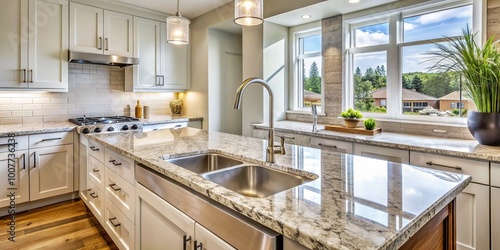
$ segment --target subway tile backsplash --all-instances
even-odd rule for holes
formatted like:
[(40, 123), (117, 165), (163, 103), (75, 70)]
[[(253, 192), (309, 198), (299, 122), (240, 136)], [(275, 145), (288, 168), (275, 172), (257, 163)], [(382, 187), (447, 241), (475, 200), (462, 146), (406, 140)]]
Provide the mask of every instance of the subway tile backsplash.
[(134, 93), (124, 92), (124, 69), (117, 67), (83, 64), (69, 63), (68, 84), (68, 93), (17, 92), (0, 91), (0, 125), (67, 121), (68, 119), (85, 115), (89, 116), (102, 115), (124, 115), (125, 106), (130, 104), (132, 115), (134, 115), (134, 108), (138, 99), (142, 106), (150, 106), (152, 115), (163, 115), (170, 114), (169, 103), (175, 97), (175, 93)]

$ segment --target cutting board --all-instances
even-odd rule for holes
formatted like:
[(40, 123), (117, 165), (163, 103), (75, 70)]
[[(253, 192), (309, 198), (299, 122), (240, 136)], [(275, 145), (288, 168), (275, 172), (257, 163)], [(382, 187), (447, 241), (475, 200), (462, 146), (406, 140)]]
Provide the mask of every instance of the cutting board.
[(336, 125), (325, 125), (325, 130), (327, 130), (339, 132), (352, 133), (366, 135), (373, 135), (378, 134), (382, 132), (382, 129), (380, 128), (376, 128), (373, 130), (366, 130), (364, 127), (348, 128), (344, 126)]

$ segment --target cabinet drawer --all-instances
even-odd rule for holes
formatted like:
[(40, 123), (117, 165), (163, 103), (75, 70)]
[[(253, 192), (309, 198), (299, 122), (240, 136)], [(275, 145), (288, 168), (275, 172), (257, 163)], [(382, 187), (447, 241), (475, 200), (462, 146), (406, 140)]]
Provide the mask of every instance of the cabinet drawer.
[(410, 163), (409, 162), (409, 151), (407, 150), (396, 149), (384, 147), (367, 145), (363, 144), (354, 143), (354, 154), (376, 159), (384, 160), (394, 162), (406, 164)]
[(308, 136), (301, 135), (290, 133), (276, 132), (275, 135), (275, 144), (279, 144), (277, 143), (280, 142), (280, 137), (284, 136), (285, 138), (285, 143), (290, 144), (298, 145), (303, 146), (309, 146), (311, 138)]
[(458, 173), (465, 174), (472, 176), (472, 182), (484, 184), (489, 186), (489, 162), (472, 160), (439, 155), (427, 153), (417, 152), (410, 152), (410, 164), (418, 166), (426, 167), (445, 171)]
[(103, 145), (93, 140), (88, 139), (88, 150), (89, 154), (102, 163), (104, 163), (105, 151), (105, 150)]
[(92, 156), (89, 156), (88, 167), (87, 172), (88, 180), (91, 181), (102, 191), (104, 190), (104, 182), (105, 168), (106, 168), (102, 163)]
[(500, 163), (491, 163), (491, 185), (493, 186), (500, 187)]
[(98, 219), (101, 224), (103, 224), (104, 218), (104, 214), (103, 214), (105, 206), (105, 201), (106, 199), (104, 193), (98, 188), (96, 186), (93, 182), (89, 182), (88, 185), (88, 190), (84, 191), (86, 193), (85, 197), (87, 198), (87, 204), (89, 208), (92, 212), (94, 216)]
[(329, 150), (337, 152), (344, 153), (352, 154), (353, 150), (353, 144), (350, 142), (341, 141), (337, 140), (328, 139), (313, 137), (311, 139), (311, 146), (316, 148), (320, 148), (325, 150)]
[(186, 127), (188, 126), (188, 122), (179, 122), (175, 123), (168, 123), (162, 124), (144, 125), (143, 127), (143, 131), (147, 132), (148, 131), (152, 131), (164, 129), (179, 128)]
[(45, 147), (50, 146), (54, 146), (66, 144), (72, 144), (73, 142), (73, 132), (60, 132), (56, 133), (51, 133), (43, 134), (29, 135), (29, 145), (30, 149), (33, 148)]
[(133, 186), (122, 178), (107, 168), (106, 167), (105, 174), (105, 194), (108, 199), (119, 209), (127, 216), (130, 221), (134, 222), (134, 212), (135, 202), (134, 198), (135, 190)]
[(0, 137), (0, 153), (8, 152), (9, 150), (9, 145), (11, 144), (15, 145), (15, 151), (28, 149), (28, 136), (15, 136), (13, 137)]
[(113, 203), (106, 199), (104, 221), (104, 227), (106, 231), (113, 240), (119, 249), (133, 249), (134, 245), (134, 234), (135, 230), (134, 226), (127, 218)]
[(134, 161), (129, 158), (115, 152), (115, 151), (105, 148), (105, 158), (104, 162), (105, 166), (109, 168), (119, 176), (120, 176), (133, 185), (134, 183)]

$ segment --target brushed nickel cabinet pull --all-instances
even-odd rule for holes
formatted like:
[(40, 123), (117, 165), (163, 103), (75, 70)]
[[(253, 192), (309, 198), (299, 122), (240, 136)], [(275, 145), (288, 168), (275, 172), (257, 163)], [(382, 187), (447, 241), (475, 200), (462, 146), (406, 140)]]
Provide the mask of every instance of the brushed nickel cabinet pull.
[(109, 187), (114, 191), (119, 191), (122, 189), (118, 187), (116, 188), (115, 189), (116, 184), (109, 184)]
[(33, 79), (34, 78), (33, 73), (33, 69), (30, 69), (30, 78), (29, 83), (33, 83), (34, 82)]
[(93, 151), (99, 151), (99, 148), (97, 148), (94, 146), (90, 146), (90, 149)]
[(318, 143), (318, 146), (325, 147), (327, 147), (337, 149), (338, 147), (334, 145), (329, 145), (321, 143)]
[(436, 166), (440, 167), (449, 168), (457, 170), (462, 170), (462, 167), (458, 166), (452, 166), (444, 165), (431, 162), (433, 161), (429, 161), (425, 163), (430, 166)]
[(98, 46), (97, 50), (98, 48), (98, 50), (102, 50), (102, 44), (103, 40), (102, 42), (102, 37), (97, 38), (99, 39)]
[(22, 82), (25, 83), (27, 82), (27, 70), (26, 69), (22, 69)]
[(98, 198), (98, 195), (94, 192), (93, 192), (89, 194), (91, 197), (95, 199), (96, 198)]

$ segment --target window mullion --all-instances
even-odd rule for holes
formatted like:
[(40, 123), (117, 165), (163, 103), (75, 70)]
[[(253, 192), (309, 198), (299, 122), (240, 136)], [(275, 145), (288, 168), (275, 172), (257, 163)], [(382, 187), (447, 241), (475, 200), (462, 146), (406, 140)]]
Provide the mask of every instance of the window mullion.
[(392, 118), (396, 118), (401, 107), (401, 102), (400, 73), (400, 54), (398, 48), (398, 36), (399, 34), (398, 29), (399, 25), (400, 15), (401, 14), (390, 16), (389, 27), (389, 48), (387, 52), (387, 112), (388, 116)]

